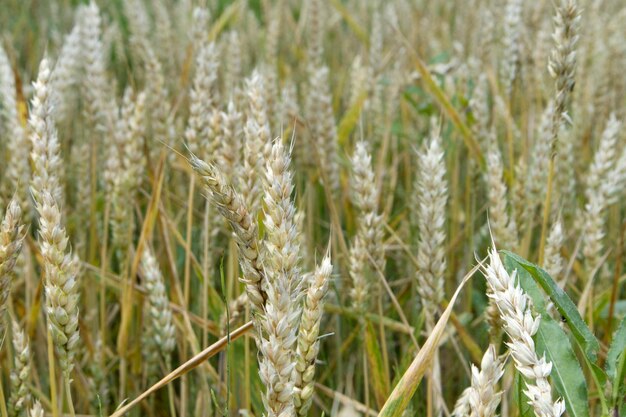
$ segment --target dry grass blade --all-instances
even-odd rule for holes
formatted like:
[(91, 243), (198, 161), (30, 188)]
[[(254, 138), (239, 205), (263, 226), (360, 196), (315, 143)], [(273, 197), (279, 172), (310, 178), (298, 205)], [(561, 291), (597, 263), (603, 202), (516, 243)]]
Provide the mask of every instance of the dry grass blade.
[(379, 417), (398, 417), (402, 415), (412, 397), (420, 383), (423, 376), (429, 369), (430, 364), (432, 360), (451, 314), (454, 303), (464, 285), (481, 266), (477, 264), (470, 272), (466, 274), (450, 300), (449, 304), (426, 341), (409, 367), (405, 372), (393, 390), (379, 413)]

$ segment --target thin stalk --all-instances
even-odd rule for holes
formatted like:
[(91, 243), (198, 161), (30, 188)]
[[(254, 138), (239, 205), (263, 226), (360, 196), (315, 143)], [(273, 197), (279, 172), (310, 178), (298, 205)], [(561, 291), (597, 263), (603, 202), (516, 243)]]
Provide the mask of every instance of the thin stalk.
[[(174, 388), (172, 384), (168, 384), (168, 399), (170, 412), (170, 416), (175, 417), (176, 417), (175, 400), (175, 393)], [(171, 358), (169, 358), (166, 362), (166, 367), (167, 369), (171, 369)]]
[(546, 198), (544, 203), (542, 224), (541, 231), (539, 251), (538, 258), (538, 264), (543, 266), (544, 253), (547, 236), (548, 223), (550, 211), (554, 172), (555, 159), (556, 155), (553, 154), (550, 161), (548, 178), (547, 185)]
[(55, 370), (55, 366), (54, 349), (53, 345), (52, 336), (50, 331), (48, 328), (47, 332), (47, 348), (48, 356), (49, 372), (50, 394), (51, 401), (52, 405), (52, 409), (53, 417), (59, 417), (59, 413), (57, 397), (57, 392)]
[(75, 417), (75, 412), (72, 398), (71, 389), (70, 378), (69, 373), (64, 376), (65, 389), (67, 397), (68, 406), (70, 414), (71, 417)]
[[(208, 294), (209, 286), (208, 282), (209, 278), (209, 255), (210, 235), (209, 226), (210, 202), (206, 200), (203, 221), (203, 261), (202, 268), (203, 272), (202, 293), (202, 315), (203, 319), (208, 320), (209, 318), (208, 305)], [(202, 345), (204, 346), (208, 344), (208, 329), (204, 328), (202, 335)]]
[[(193, 173), (190, 177), (188, 198), (187, 205), (187, 217), (185, 251), (184, 282), (183, 295), (184, 301), (183, 308), (188, 311), (189, 305), (191, 270), (191, 255), (192, 237), (193, 211), (195, 180), (195, 176)], [(181, 379), (180, 408), (180, 416), (187, 416), (187, 403), (188, 397), (187, 376), (183, 375)], [(182, 359), (186, 361), (187, 341), (184, 337), (182, 345)]]
[[(190, 371), (203, 364), (205, 361), (226, 348), (227, 342), (227, 337), (225, 336), (184, 363), (164, 377), (133, 400), (113, 413), (108, 417), (121, 417), (127, 414), (130, 410), (152, 394)], [(230, 333), (230, 341), (233, 342), (254, 328), (252, 322), (248, 322)]]
[(4, 393), (3, 383), (2, 381), (3, 379), (1, 374), (0, 376), (0, 415), (3, 417), (8, 417), (8, 412), (6, 407), (6, 403)]
[[(110, 202), (108, 199), (105, 205), (104, 220), (104, 240), (101, 251), (101, 263), (100, 274), (103, 278), (106, 274), (108, 243), (108, 233), (110, 209)], [(103, 344), (106, 339), (107, 324), (106, 323), (106, 280), (102, 279), (100, 283), (100, 324), (100, 337), (103, 342)], [(104, 355), (101, 355), (102, 357), (101, 369), (104, 369)]]

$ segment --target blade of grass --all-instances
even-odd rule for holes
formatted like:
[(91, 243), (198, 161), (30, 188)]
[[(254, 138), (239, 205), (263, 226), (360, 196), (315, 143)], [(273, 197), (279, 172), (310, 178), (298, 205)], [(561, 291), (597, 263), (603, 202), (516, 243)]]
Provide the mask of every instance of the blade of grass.
[(469, 279), (478, 269), (478, 264), (465, 276), (452, 297), (447, 307), (428, 338), (409, 367), (403, 375), (388, 398), (380, 412), (378, 417), (397, 417), (401, 416), (406, 408), (420, 383), (424, 375), (427, 371), (439, 344), (455, 302), (462, 288)]

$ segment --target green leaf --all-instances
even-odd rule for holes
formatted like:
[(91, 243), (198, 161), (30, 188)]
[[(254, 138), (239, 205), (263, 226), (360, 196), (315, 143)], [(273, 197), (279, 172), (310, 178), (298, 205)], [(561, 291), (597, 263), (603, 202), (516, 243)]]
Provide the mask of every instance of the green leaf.
[(536, 349), (540, 355), (545, 354), (546, 358), (552, 362), (551, 377), (557, 391), (562, 397), (569, 415), (573, 417), (585, 417), (589, 416), (587, 385), (583, 372), (565, 333), (555, 321), (545, 314), (541, 320), (540, 327), (536, 335)]
[(600, 346), (598, 341), (581, 317), (576, 306), (563, 290), (557, 285), (547, 272), (517, 255), (508, 251), (501, 251), (505, 256), (505, 264), (509, 268), (527, 271), (534, 280), (545, 292), (554, 304), (556, 308), (563, 318), (583, 351), (592, 363), (596, 361), (597, 354)]
[(609, 378), (614, 379), (618, 363), (618, 359), (619, 355), (623, 353), (626, 348), (626, 316), (621, 322), (617, 330), (614, 334), (612, 340), (607, 356), (605, 368)]
[(375, 397), (379, 407), (383, 405), (388, 395), (389, 395), (390, 387), (389, 377), (385, 370), (379, 344), (375, 330), (371, 323), (368, 321), (365, 328), (365, 342), (366, 352), (371, 374), (372, 376), (371, 381), (373, 385)]
[(367, 98), (367, 91), (363, 91), (356, 99), (355, 103), (347, 110), (338, 126), (337, 132), (337, 142), (344, 147), (348, 139), (358, 122), (360, 117), (362, 108)]
[(540, 326), (535, 337), (536, 350), (539, 356), (544, 355), (552, 364), (551, 378), (558, 393), (563, 399), (568, 413), (571, 417), (589, 417), (588, 393), (586, 381), (580, 365), (574, 353), (568, 336), (554, 320), (546, 313), (544, 296), (531, 275), (526, 269), (519, 269), (518, 264), (508, 256), (505, 260), (505, 266), (510, 273), (517, 268), (519, 282), (522, 287), (531, 298), (536, 309), (542, 312)]
[(530, 406), (528, 398), (524, 392), (525, 384), (524, 379), (520, 373), (518, 372), (515, 373), (514, 388), (514, 400), (518, 407), (519, 415), (521, 417), (534, 417), (534, 413), (532, 407)]
[(613, 403), (613, 407), (619, 408), (620, 402), (623, 398), (626, 387), (625, 381), (626, 377), (626, 317), (624, 317), (613, 337), (607, 356), (605, 368), (608, 375), (612, 382), (613, 388), (612, 399)]
[(626, 387), (624, 383), (626, 379), (626, 350), (625, 348), (618, 357), (618, 364), (616, 368), (616, 372), (613, 381), (613, 397), (612, 395), (613, 407), (619, 409), (626, 393)]

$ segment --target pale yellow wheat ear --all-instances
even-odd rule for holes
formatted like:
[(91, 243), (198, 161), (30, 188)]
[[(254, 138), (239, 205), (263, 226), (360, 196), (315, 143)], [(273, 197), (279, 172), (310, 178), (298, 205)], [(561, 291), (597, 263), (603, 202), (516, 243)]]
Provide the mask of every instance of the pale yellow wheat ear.
[(541, 317), (531, 311), (531, 301), (529, 297), (516, 282), (516, 270), (510, 275), (506, 270), (495, 247), (492, 247), (489, 252), (489, 264), (483, 267), (483, 272), (485, 276), (490, 290), (489, 297), (493, 299), (498, 308), (503, 323), (503, 327), (510, 340), (508, 345), (517, 370), (527, 379), (525, 393), (537, 416), (554, 417), (560, 417), (566, 409), (563, 400), (553, 400), (551, 387), (548, 380), (552, 367), (552, 363), (537, 355), (534, 342), (532, 338), (538, 330)]
[(185, 134), (186, 143), (190, 151), (204, 159), (208, 158), (212, 161), (218, 144), (215, 139), (219, 133), (214, 130), (210, 122), (211, 116), (216, 109), (218, 101), (215, 85), (217, 78), (218, 57), (215, 44), (202, 44), (197, 52), (194, 78), (192, 88), (190, 92), (190, 114)]
[(264, 315), (260, 321), (259, 338), (257, 345), (261, 354), (259, 361), (259, 375), (266, 388), (263, 400), (268, 415), (285, 416), (294, 414), (294, 370), (296, 365), (294, 352), (301, 309), (299, 302), (303, 285), (300, 267), (300, 253), (298, 233), (295, 221), (295, 207), (292, 200), (293, 188), (293, 177), (290, 166), (290, 155), (280, 139), (274, 142), (266, 166), (265, 179), (263, 185), (265, 209), (264, 269), (266, 275), (265, 286), (267, 297)]
[(321, 172), (321, 178), (329, 183), (326, 186), (334, 193), (338, 192), (340, 184), (339, 179), (338, 149), (337, 138), (337, 127), (332, 106), (332, 97), (329, 85), (329, 68), (325, 66), (311, 68), (309, 72), (309, 91), (304, 110), (311, 134), (310, 141), (311, 145), (306, 150), (307, 154), (315, 156)]
[(306, 416), (312, 404), (315, 378), (315, 363), (320, 347), (319, 337), (325, 297), (329, 286), (331, 274), (333, 269), (330, 258), (330, 244), (329, 249), (319, 265), (311, 276), (311, 280), (305, 293), (302, 315), (298, 332), (296, 356), (296, 363), (294, 371), (294, 402), (297, 415)]
[[(434, 319), (437, 315), (444, 296), (444, 285), (446, 266), (445, 244), (446, 240), (445, 224), (448, 195), (448, 188), (446, 174), (445, 158), (438, 127), (434, 127), (431, 138), (427, 140), (417, 155), (419, 169), (415, 181), (416, 188), (417, 226), (419, 237), (417, 253), (417, 291), (420, 297), (426, 319), (426, 327), (430, 333), (435, 325)], [(435, 350), (430, 378), (432, 382), (430, 395), (435, 403), (436, 416), (440, 414), (443, 404), (441, 392), (442, 386), (438, 351)]]
[(14, 355), (14, 366), (10, 373), (11, 387), (11, 395), (9, 399), (9, 412), (13, 415), (22, 415), (26, 409), (30, 406), (31, 396), (30, 387), (29, 389), (31, 366), (30, 347), (28, 337), (17, 322), (13, 320), (12, 325), (12, 340)]
[(140, 273), (142, 277), (148, 294), (147, 301), (147, 312), (145, 319), (148, 327), (145, 336), (144, 356), (146, 357), (149, 377), (158, 375), (160, 361), (162, 358), (169, 369), (171, 361), (170, 356), (176, 345), (176, 334), (172, 316), (172, 312), (166, 290), (165, 282), (157, 262), (150, 248), (144, 247), (141, 257)]
[(18, 257), (22, 248), (25, 233), (21, 218), (22, 214), (20, 206), (16, 199), (12, 199), (6, 209), (0, 228), (0, 340), (5, 340), (6, 330), (5, 314), (7, 307), (7, 303), (11, 290), (11, 286), (13, 279), (13, 271)]
[[(370, 291), (378, 288), (378, 280), (372, 282), (372, 274), (368, 274), (367, 271), (379, 270), (383, 271), (385, 267), (385, 258), (383, 237), (383, 218), (378, 209), (378, 193), (374, 184), (376, 183), (370, 156), (365, 142), (361, 141), (356, 144), (354, 153), (352, 157), (351, 198), (357, 210), (358, 216), (358, 227), (350, 251), (350, 274), (352, 281), (351, 297), (356, 308), (360, 311), (366, 311), (374, 296)], [(369, 261), (368, 255), (373, 259), (373, 263)]]
[(498, 382), (504, 373), (504, 358), (497, 356), (494, 344), (490, 345), (483, 356), (480, 364), (480, 368), (472, 364), (471, 373), (471, 386), (465, 389), (457, 401), (452, 414), (455, 417), (495, 417), (497, 408), (500, 402), (503, 392), (497, 390), (497, 386)]
[(550, 56), (548, 68), (550, 74), (555, 80), (555, 90), (556, 88), (551, 144), (552, 152), (556, 151), (556, 140), (562, 120), (570, 121), (567, 111), (567, 103), (575, 84), (576, 56), (576, 48), (579, 37), (580, 12), (578, 8), (576, 0), (559, 0), (556, 6), (556, 14), (554, 18), (555, 23), (553, 37), (555, 44)]
[(74, 359), (78, 349), (79, 337), (78, 323), (79, 315), (79, 303), (78, 283), (79, 261), (71, 252), (65, 228), (61, 221), (61, 215), (59, 207), (54, 198), (47, 190), (39, 194), (40, 198), (36, 205), (39, 216), (39, 244), (43, 260), (43, 265), (45, 296), (45, 310), (48, 321), (48, 328), (58, 356), (61, 369), (68, 380), (75, 363)]
[(261, 254), (258, 239), (258, 226), (247, 207), (242, 196), (229, 185), (223, 175), (216, 166), (207, 163), (191, 154), (189, 158), (189, 163), (200, 178), (208, 199), (215, 205), (220, 213), (230, 224), (234, 232), (240, 252), (240, 262), (243, 274), (242, 281), (246, 287), (246, 292), (253, 308), (259, 313), (263, 312), (267, 296), (264, 287), (264, 269), (261, 262)]
[(36, 202), (41, 200), (41, 194), (45, 191), (49, 192), (61, 207), (65, 199), (65, 193), (63, 189), (64, 167), (60, 152), (60, 144), (52, 113), (53, 109), (50, 84), (51, 68), (48, 60), (45, 56), (40, 63), (37, 80), (33, 83), (34, 95), (31, 101), (31, 109), (29, 117), (30, 137), (32, 149), (31, 154), (32, 165), (31, 192)]
[(28, 162), (28, 140), (26, 132), (22, 125), (19, 114), (17, 98), (17, 88), (15, 82), (15, 75), (4, 49), (0, 45), (0, 123), (6, 130), (6, 149), (8, 153), (6, 161), (6, 170), (0, 184), (0, 205), (3, 200), (8, 201), (15, 192), (21, 208), (25, 211), (25, 217), (28, 218), (28, 184), (30, 173)]

